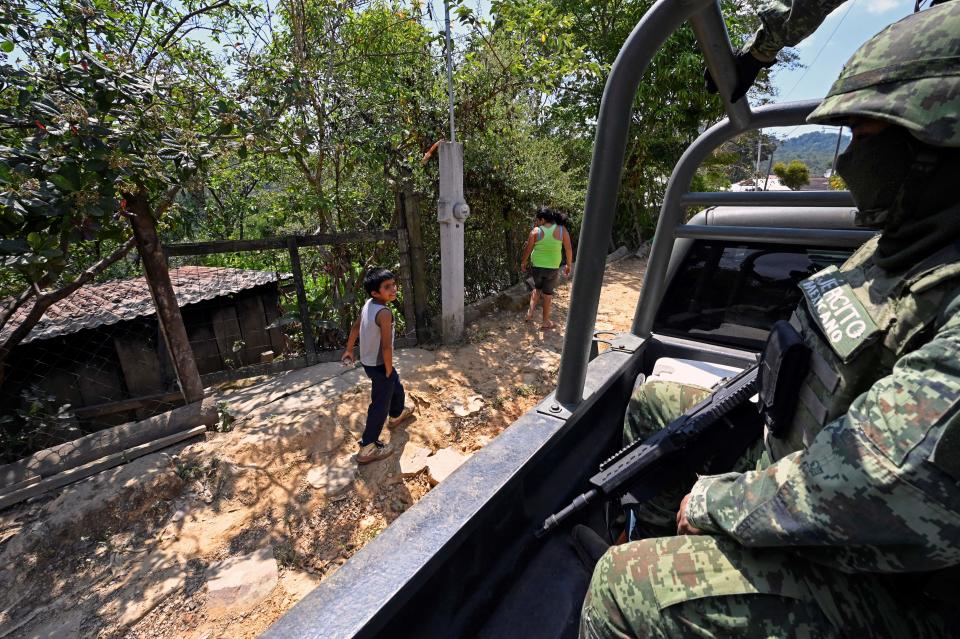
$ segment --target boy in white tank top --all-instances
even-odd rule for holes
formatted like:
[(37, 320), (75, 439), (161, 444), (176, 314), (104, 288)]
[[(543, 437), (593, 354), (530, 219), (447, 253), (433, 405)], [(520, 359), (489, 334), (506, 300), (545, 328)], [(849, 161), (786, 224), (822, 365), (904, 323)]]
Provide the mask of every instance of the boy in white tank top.
[(345, 364), (354, 362), (353, 349), (359, 336), (360, 362), (372, 383), (371, 402), (368, 408), (365, 428), (359, 444), (360, 448), (357, 457), (358, 464), (365, 464), (388, 457), (394, 452), (390, 446), (378, 441), (385, 422), (392, 428), (413, 415), (411, 409), (405, 407), (405, 392), (393, 363), (394, 322), (388, 305), (397, 298), (397, 288), (395, 276), (386, 268), (373, 268), (365, 275), (363, 285), (370, 298), (366, 302), (357, 320), (352, 326), (342, 359)]

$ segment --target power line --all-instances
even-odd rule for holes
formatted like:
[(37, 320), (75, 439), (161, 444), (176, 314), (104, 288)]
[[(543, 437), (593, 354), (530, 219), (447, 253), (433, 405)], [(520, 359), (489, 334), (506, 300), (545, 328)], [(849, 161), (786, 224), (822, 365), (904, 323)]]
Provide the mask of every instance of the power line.
[[(813, 59), (800, 76), (798, 80), (783, 98), (785, 100), (790, 97), (810, 71), (820, 58), (820, 54), (824, 52), (834, 35), (853, 10), (853, 5), (857, 4), (857, 0), (850, 0), (850, 4), (847, 5), (847, 9), (828, 36)], [(790, 137), (799, 128), (807, 125), (799, 124), (787, 132), (783, 137), (785, 139)], [(838, 127), (842, 132), (844, 127)]]
[[(806, 76), (810, 69), (814, 67), (817, 61), (838, 30), (852, 10), (857, 0), (851, 0), (848, 5), (846, 10), (825, 41), (818, 51), (814, 58), (807, 66), (797, 81), (784, 97), (784, 102), (794, 92)], [(796, 130), (805, 125), (797, 125), (785, 134), (783, 138), (789, 138)]]
[(838, 30), (852, 10), (857, 0), (851, 0), (848, 5), (847, 9), (823, 44), (818, 51), (814, 58), (806, 68), (796, 83), (784, 97), (784, 101), (793, 93), (806, 76), (810, 69), (814, 67), (817, 61)]

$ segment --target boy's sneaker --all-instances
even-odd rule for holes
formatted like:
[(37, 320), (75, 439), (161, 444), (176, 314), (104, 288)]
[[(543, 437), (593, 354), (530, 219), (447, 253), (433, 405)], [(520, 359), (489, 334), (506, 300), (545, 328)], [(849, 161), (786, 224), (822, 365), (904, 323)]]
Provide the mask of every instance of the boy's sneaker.
[(365, 464), (381, 460), (393, 454), (393, 450), (390, 446), (379, 441), (361, 446), (356, 458), (358, 464)]
[(395, 417), (388, 418), (387, 423), (388, 428), (393, 428), (401, 424), (413, 416), (413, 409), (409, 407), (405, 407), (402, 411), (401, 414)]

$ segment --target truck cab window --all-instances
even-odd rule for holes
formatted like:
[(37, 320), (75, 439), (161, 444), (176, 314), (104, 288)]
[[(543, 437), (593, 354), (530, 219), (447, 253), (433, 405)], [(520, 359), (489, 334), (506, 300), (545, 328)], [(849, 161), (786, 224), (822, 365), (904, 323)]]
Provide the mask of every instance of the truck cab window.
[(843, 249), (829, 250), (778, 245), (705, 241), (695, 243), (679, 268), (666, 293), (654, 325), (654, 331), (663, 334), (703, 340), (728, 346), (760, 350), (771, 325), (777, 320), (788, 319), (801, 297), (797, 283), (830, 265), (839, 265), (849, 257), (851, 252)]

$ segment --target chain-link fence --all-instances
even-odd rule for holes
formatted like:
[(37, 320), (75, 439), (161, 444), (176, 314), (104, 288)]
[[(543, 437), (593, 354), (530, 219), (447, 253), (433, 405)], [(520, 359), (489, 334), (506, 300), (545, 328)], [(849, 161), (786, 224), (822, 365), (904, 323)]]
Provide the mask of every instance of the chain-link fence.
[[(286, 251), (260, 251), (253, 253), (228, 253), (205, 256), (174, 256), (169, 259), (169, 273), (177, 295), (186, 332), (200, 375), (207, 380), (225, 378), (234, 372), (265, 364), (288, 362), (305, 356), (302, 326), (296, 318), (297, 299), (289, 257)], [(191, 299), (180, 299), (190, 294)]]
[(413, 342), (407, 310), (412, 298), (405, 255), (397, 241), (403, 231), (380, 231), (329, 236), (298, 236), (266, 240), (213, 242), (167, 246), (171, 276), (181, 277), (193, 288), (203, 288), (208, 299), (230, 300), (225, 303), (207, 304), (195, 319), (195, 326), (183, 318), (200, 371), (206, 381), (252, 375), (262, 371), (275, 371), (338, 358), (346, 342), (351, 325), (367, 297), (363, 289), (363, 274), (374, 265), (394, 269), (400, 279), (397, 320), (397, 331), (401, 341)]
[[(362, 282), (366, 269), (375, 264), (398, 270), (401, 297), (397, 311), (398, 347), (414, 342), (406, 329), (412, 326), (412, 298), (402, 231), (379, 231), (335, 236), (301, 236), (263, 240), (172, 245), (167, 247), (169, 276), (193, 357), (205, 388), (232, 379), (277, 372), (339, 357), (352, 323), (365, 300)], [(114, 279), (87, 284), (53, 306), (8, 355), (0, 382), (0, 464), (18, 460), (37, 451), (113, 426), (144, 419), (184, 404), (177, 373), (157, 317), (152, 294), (135, 255), (111, 272)], [(25, 318), (23, 310), (0, 331), (0, 344)]]
[[(25, 337), (11, 349), (4, 362), (0, 398), (0, 463), (10, 462), (40, 450), (110, 426), (138, 420), (182, 405), (183, 399), (159, 326), (149, 288), (135, 258), (124, 262), (124, 278), (89, 283), (50, 307)], [(0, 334), (0, 344), (27, 318), (29, 303), (7, 322)]]

